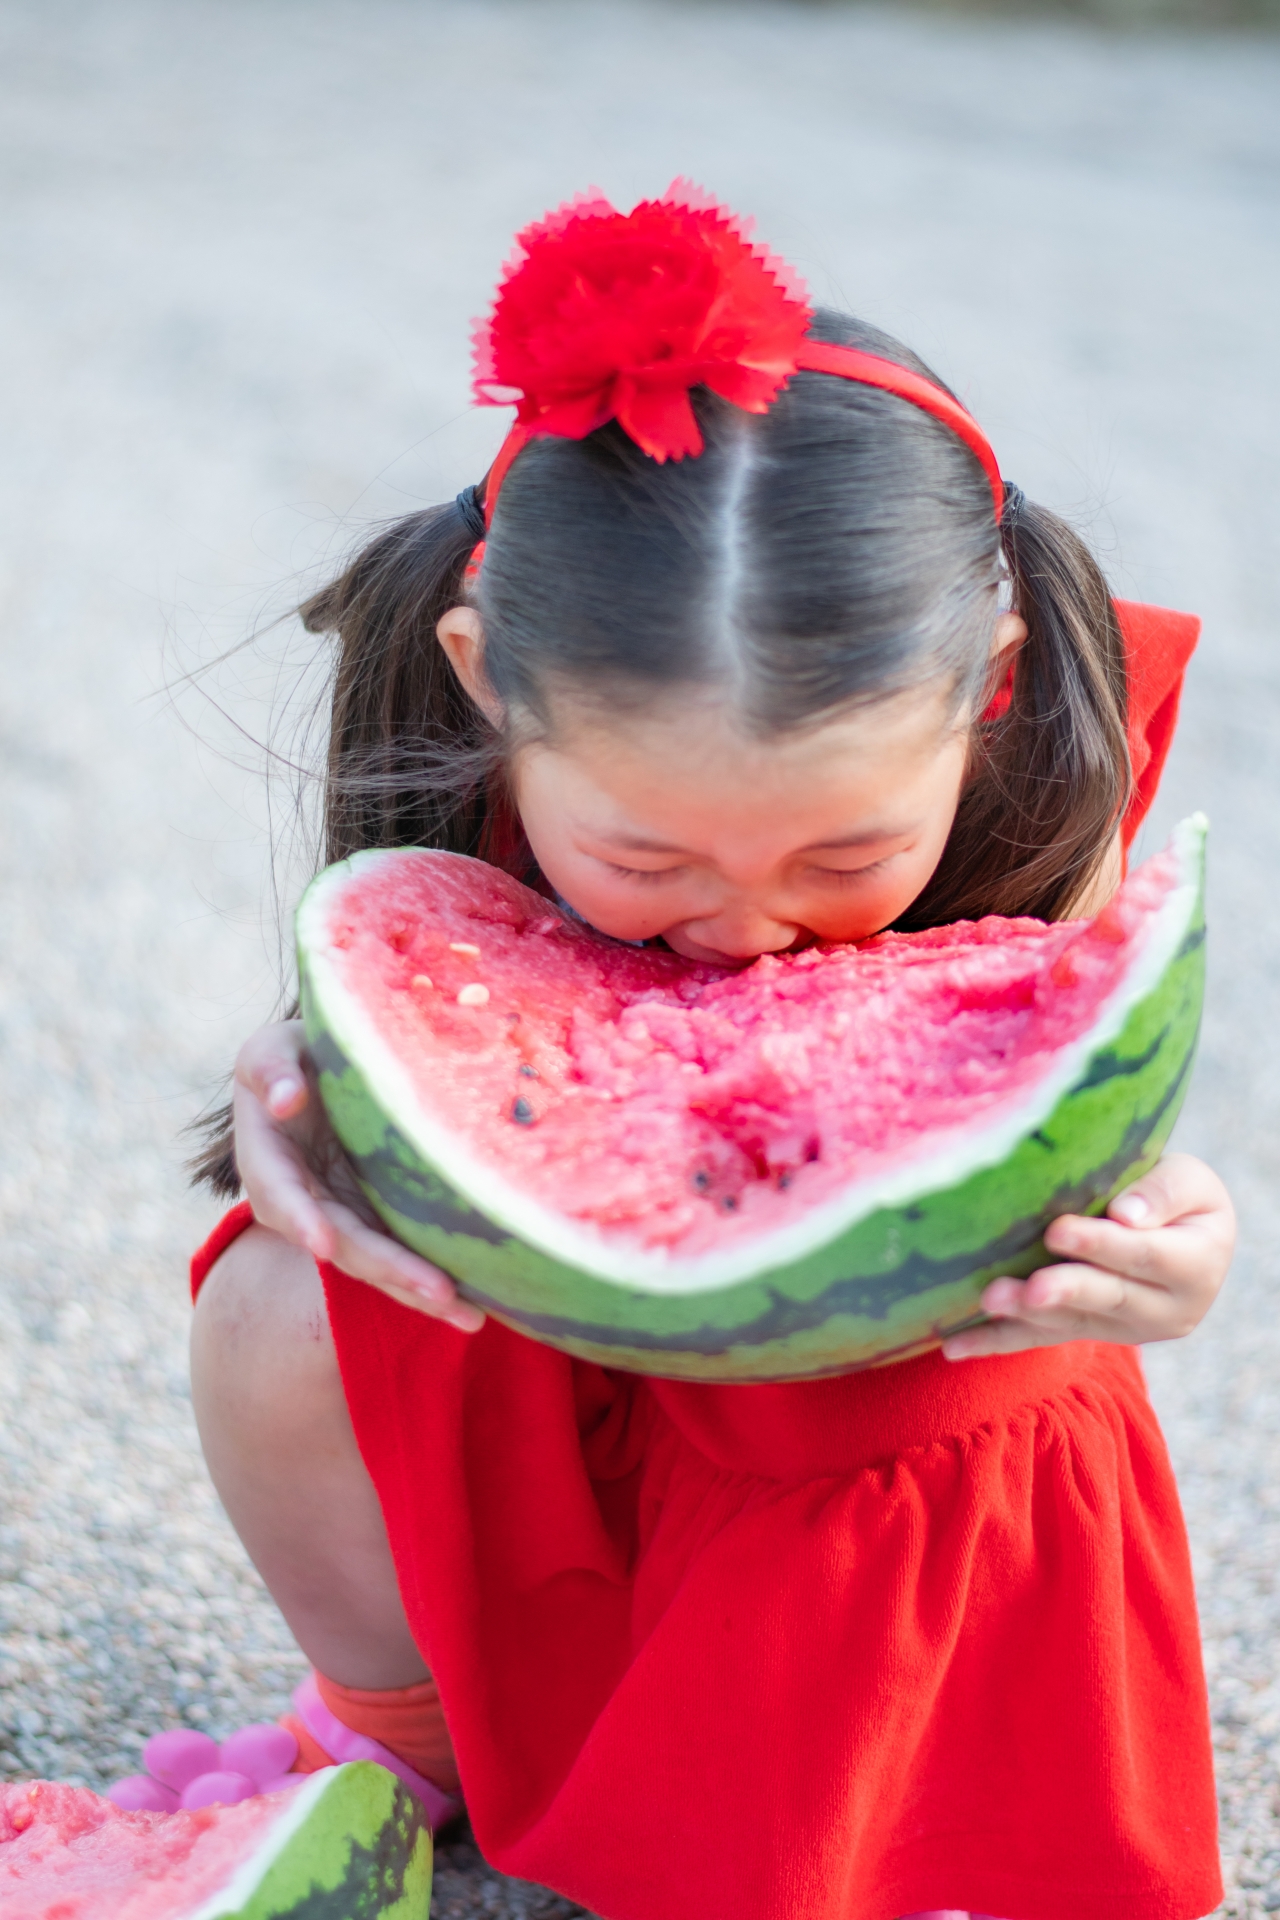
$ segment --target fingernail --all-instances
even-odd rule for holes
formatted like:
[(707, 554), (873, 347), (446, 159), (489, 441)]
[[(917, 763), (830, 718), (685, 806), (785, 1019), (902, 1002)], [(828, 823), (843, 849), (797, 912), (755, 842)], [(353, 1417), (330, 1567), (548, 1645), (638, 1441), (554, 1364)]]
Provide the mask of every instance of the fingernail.
[(1137, 1224), (1150, 1215), (1151, 1210), (1150, 1203), (1140, 1194), (1135, 1192), (1124, 1195), (1114, 1202), (1110, 1210), (1113, 1216), (1131, 1224)]
[(301, 1083), (291, 1078), (283, 1078), (271, 1084), (267, 1096), (267, 1105), (273, 1111), (279, 1111), (288, 1108), (294, 1101), (301, 1090)]

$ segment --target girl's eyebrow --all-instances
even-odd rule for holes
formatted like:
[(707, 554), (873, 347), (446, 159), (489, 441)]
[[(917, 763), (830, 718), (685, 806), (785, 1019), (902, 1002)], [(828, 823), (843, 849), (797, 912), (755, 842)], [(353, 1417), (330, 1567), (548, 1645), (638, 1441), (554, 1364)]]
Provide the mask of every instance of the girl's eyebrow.
[(612, 831), (600, 831), (587, 828), (585, 832), (587, 838), (626, 850), (659, 853), (686, 853), (688, 849), (627, 832), (626, 830)]
[[(878, 844), (888, 840), (907, 837), (919, 830), (919, 822), (907, 824), (877, 825), (797, 849), (801, 853), (835, 851)], [(662, 854), (686, 854), (688, 849), (623, 830), (599, 832), (588, 831), (588, 837), (624, 850)]]
[(877, 825), (807, 846), (799, 851), (807, 852), (833, 851), (870, 845), (889, 840), (908, 837), (919, 830), (920, 822), (897, 824)]

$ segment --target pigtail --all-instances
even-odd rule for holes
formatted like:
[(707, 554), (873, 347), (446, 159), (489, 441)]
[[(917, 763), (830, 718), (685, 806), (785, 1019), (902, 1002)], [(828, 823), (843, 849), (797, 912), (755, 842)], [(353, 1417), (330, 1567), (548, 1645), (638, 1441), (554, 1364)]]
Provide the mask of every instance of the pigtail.
[[(324, 865), (345, 858), (359, 849), (418, 845), (484, 857), (504, 865), (519, 866), (522, 843), (502, 772), (501, 744), (496, 733), (463, 691), (434, 635), (437, 622), (449, 608), (466, 601), (465, 567), (484, 527), (475, 489), (467, 489), (455, 502), (409, 516), (381, 532), (337, 578), (303, 603), (297, 611), (308, 632), (337, 636), (332, 688), (322, 827)], [(188, 1165), (193, 1182), (225, 1199), (239, 1192), (229, 1104), (200, 1116), (191, 1129), (203, 1143)]]
[(303, 604), (299, 611), (308, 632), (336, 634), (339, 643), (334, 673), (323, 830), (325, 863), (339, 860), (362, 848), (420, 845), (475, 855), (485, 840), (492, 774), (500, 762), (500, 742), (484, 717), (466, 696), (434, 635), (441, 614), (465, 600), (464, 568), (476, 541), (473, 490), (453, 504), (410, 516), (381, 533), (338, 578)]
[(1082, 541), (1063, 521), (1009, 487), (1001, 529), (1015, 609), (1027, 623), (1028, 635), (1016, 658), (1007, 706), (976, 728), (971, 769), (947, 848), (930, 885), (899, 923), (906, 930), (994, 913), (1054, 919), (1069, 916), (1103, 866), (1130, 796), (1131, 776), (1126, 735), (1127, 689), (1123, 640), (1106, 580)]

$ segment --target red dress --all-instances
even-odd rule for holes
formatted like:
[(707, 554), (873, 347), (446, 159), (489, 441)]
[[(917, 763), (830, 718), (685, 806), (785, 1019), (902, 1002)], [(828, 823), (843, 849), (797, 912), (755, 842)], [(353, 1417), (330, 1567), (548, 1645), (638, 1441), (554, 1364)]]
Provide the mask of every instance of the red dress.
[[(492, 1322), (469, 1338), (326, 1266), (321, 1270), (355, 1433), (383, 1506), (409, 1621), (441, 1688), (477, 1839), (496, 1867), (556, 1887), (609, 1920), (888, 1920), (926, 1908), (964, 1908), (1026, 1920), (1197, 1920), (1221, 1899), (1208, 1719), (1186, 1538), (1169, 1461), (1133, 1349), (1086, 1343), (951, 1365), (935, 1353), (881, 1370), (810, 1383), (730, 1387), (655, 1381), (573, 1360)], [(1155, 790), (1197, 624), (1185, 617), (1122, 607), (1131, 656), (1136, 827)], [(195, 1284), (250, 1217), (243, 1206), (228, 1217), (194, 1263)]]

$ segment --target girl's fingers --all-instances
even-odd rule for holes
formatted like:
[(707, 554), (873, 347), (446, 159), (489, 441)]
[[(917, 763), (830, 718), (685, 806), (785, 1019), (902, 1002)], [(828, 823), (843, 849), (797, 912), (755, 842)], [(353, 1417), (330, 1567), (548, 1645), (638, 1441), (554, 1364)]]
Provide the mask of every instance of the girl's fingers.
[(1229, 1214), (1196, 1215), (1145, 1234), (1095, 1221), (1071, 1223), (1121, 1236), (1118, 1253), (1103, 1264), (1083, 1261), (1067, 1262), (1038, 1269), (1026, 1282), (1007, 1277), (991, 1282), (982, 1295), (982, 1306), (993, 1322), (954, 1336), (942, 1344), (947, 1358), (960, 1359), (1085, 1339), (1137, 1345), (1176, 1338), (1189, 1333), (1206, 1313), (1225, 1278), (1231, 1255), (1232, 1223)]
[(1231, 1203), (1223, 1183), (1209, 1167), (1191, 1155), (1176, 1153), (1163, 1157), (1154, 1168), (1115, 1197), (1106, 1210), (1109, 1217), (1133, 1228), (1153, 1229), (1196, 1214), (1231, 1214)]
[(256, 1219), (321, 1259), (333, 1257), (333, 1233), (319, 1205), (314, 1174), (299, 1146), (275, 1125), (256, 1097), (237, 1088), (234, 1104), (237, 1164)]
[(329, 1180), (342, 1169), (336, 1161), (328, 1179), (317, 1170), (332, 1161), (336, 1146), (320, 1103), (309, 1100), (305, 1035), (300, 1021), (293, 1020), (259, 1030), (243, 1046), (237, 1059), (233, 1097), (237, 1163), (255, 1218), (290, 1242), (395, 1298), (400, 1303), (442, 1319), (464, 1332), (474, 1332), (485, 1322), (482, 1311), (460, 1298), (450, 1277), (365, 1221), (330, 1188)]
[(1050, 1344), (1060, 1343), (1048, 1338), (1039, 1330), (1012, 1319), (1002, 1319), (946, 1338), (941, 1345), (941, 1353), (948, 1361), (959, 1361), (1024, 1351)]
[(1134, 1277), (1159, 1281), (1163, 1240), (1155, 1238), (1163, 1228), (1174, 1227), (1200, 1231), (1230, 1251), (1234, 1238), (1234, 1214), (1226, 1189), (1212, 1170), (1190, 1155), (1173, 1154), (1160, 1161), (1155, 1168), (1121, 1193), (1109, 1204), (1106, 1217), (1063, 1216), (1051, 1224), (1044, 1238), (1050, 1251), (1115, 1266)]
[(1104, 1219), (1064, 1218), (1054, 1223), (1044, 1237), (1051, 1253), (1107, 1270), (1152, 1288), (1172, 1291), (1187, 1287), (1197, 1288), (1219, 1263), (1213, 1256), (1218, 1238), (1206, 1217), (1196, 1215), (1172, 1225), (1141, 1231)]
[(1091, 1266), (1066, 1264), (1039, 1269), (1027, 1282), (1004, 1278), (990, 1284), (982, 1296), (982, 1308), (994, 1317), (988, 1324), (953, 1336), (943, 1343), (943, 1353), (952, 1360), (1088, 1339), (1133, 1344), (1170, 1337), (1168, 1298), (1154, 1289)]
[[(1108, 1271), (1135, 1285), (1143, 1317), (1163, 1321), (1164, 1331), (1145, 1334), (1145, 1338), (1175, 1337), (1192, 1329), (1208, 1309), (1225, 1280), (1234, 1247), (1235, 1219), (1226, 1191), (1211, 1171), (1185, 1156), (1172, 1156), (1165, 1179), (1165, 1163), (1112, 1204), (1111, 1213), (1121, 1210), (1154, 1222), (1148, 1227), (1125, 1226), (1113, 1218), (1064, 1217), (1052, 1223), (1045, 1236), (1050, 1251)], [(1040, 1276), (1033, 1276), (1030, 1298), (1034, 1301)]]
[(301, 1020), (276, 1023), (259, 1030), (242, 1046), (236, 1062), (235, 1081), (250, 1091), (275, 1120), (295, 1118), (307, 1106), (309, 1091), (305, 1068), (305, 1036)]
[(354, 1212), (332, 1199), (321, 1203), (334, 1237), (333, 1263), (346, 1273), (380, 1289), (404, 1304), (444, 1320), (462, 1332), (476, 1332), (484, 1323), (484, 1312), (459, 1297), (455, 1284), (445, 1273), (376, 1229), (366, 1225)]
[(368, 1226), (325, 1190), (298, 1148), (272, 1125), (252, 1098), (237, 1113), (238, 1152), (254, 1171), (245, 1170), (245, 1190), (257, 1220), (289, 1241), (387, 1293), (405, 1305), (443, 1319), (464, 1332), (474, 1332), (485, 1322), (483, 1312), (460, 1299), (450, 1278), (377, 1229)]

